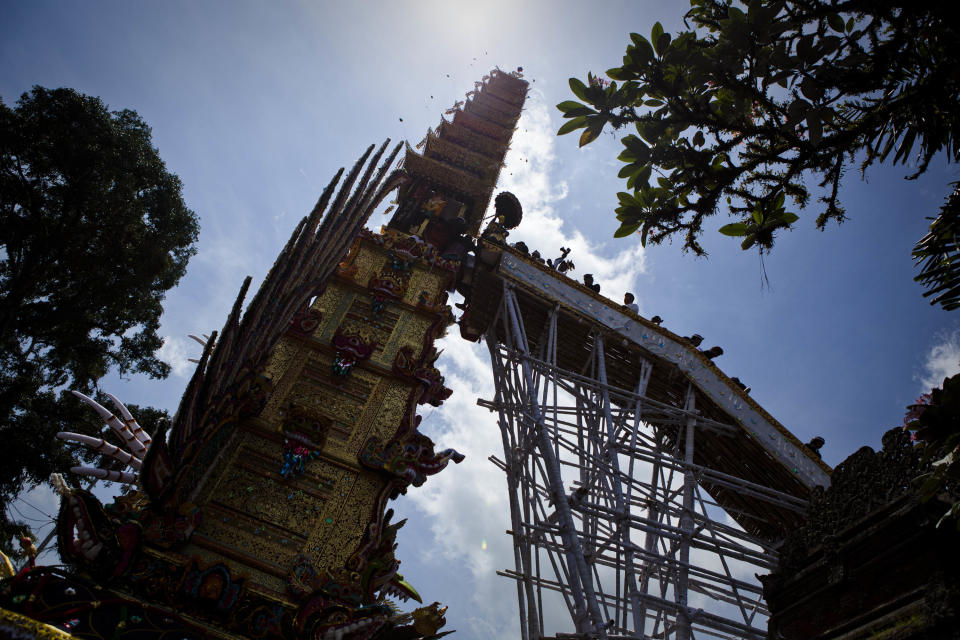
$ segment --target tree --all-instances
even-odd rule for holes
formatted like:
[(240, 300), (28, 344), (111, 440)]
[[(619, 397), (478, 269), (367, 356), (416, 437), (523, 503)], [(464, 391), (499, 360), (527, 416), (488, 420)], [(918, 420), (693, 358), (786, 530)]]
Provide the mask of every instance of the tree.
[[(0, 459), (0, 506), (6, 507), (27, 483), (45, 482), (51, 472), (67, 468), (74, 458), (53, 435), (66, 427), (100, 433), (100, 426), (70, 398), (60, 397), (68, 387), (89, 394), (109, 369), (164, 378), (170, 368), (154, 354), (163, 342), (157, 333), (164, 294), (180, 280), (194, 251), (199, 226), (195, 214), (183, 204), (180, 179), (168, 172), (151, 141), (151, 130), (133, 110), (109, 111), (100, 100), (71, 90), (36, 88), (22, 95), (13, 110), (0, 102), (0, 378), (0, 433), (6, 452)], [(142, 418), (159, 415), (157, 411), (140, 409)]]
[(957, 240), (960, 230), (960, 182), (954, 184), (955, 189), (947, 198), (938, 215), (930, 225), (928, 233), (919, 240), (913, 249), (913, 257), (921, 272), (914, 278), (926, 287), (925, 297), (934, 296), (930, 304), (940, 303), (945, 310), (952, 310), (960, 308), (960, 245)]
[[(960, 28), (948, 3), (931, 0), (902, 3), (889, 0), (775, 0), (771, 1), (693, 0), (684, 22), (693, 28), (672, 38), (657, 22), (649, 38), (633, 33), (621, 66), (606, 71), (613, 83), (588, 73), (586, 83), (571, 77), (570, 88), (581, 102), (570, 100), (557, 105), (567, 119), (559, 135), (581, 129), (580, 146), (593, 142), (608, 123), (615, 129), (633, 125), (637, 134), (624, 135), (620, 177), (626, 178), (628, 191), (618, 193), (619, 238), (639, 231), (642, 242), (658, 243), (683, 233), (685, 250), (706, 254), (700, 243), (704, 220), (717, 213), (723, 200), (736, 221), (721, 228), (721, 233), (740, 238), (743, 250), (756, 246), (762, 255), (773, 247), (777, 231), (792, 226), (812, 195), (804, 179), (816, 175), (820, 189), (817, 228), (846, 217), (838, 196), (842, 175), (857, 162), (862, 172), (875, 162), (916, 163), (910, 179), (924, 172), (935, 155), (944, 150), (949, 161), (960, 162), (960, 46)], [(933, 257), (934, 262), (920, 278), (931, 292), (944, 283), (943, 255), (917, 246), (917, 261)], [(958, 301), (957, 293), (934, 301)]]
[(925, 501), (936, 500), (948, 506), (937, 526), (952, 521), (956, 529), (960, 530), (960, 375), (944, 378), (942, 385), (921, 396), (916, 404), (910, 406), (904, 421), (904, 429), (911, 431), (918, 442), (923, 461), (930, 464), (930, 472), (923, 477), (918, 491)]

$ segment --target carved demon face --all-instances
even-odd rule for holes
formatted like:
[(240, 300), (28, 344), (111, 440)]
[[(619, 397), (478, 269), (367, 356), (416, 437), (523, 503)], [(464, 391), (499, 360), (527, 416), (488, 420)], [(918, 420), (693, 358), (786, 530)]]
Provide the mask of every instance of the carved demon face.
[(283, 452), (283, 464), (281, 470), (281, 477), (296, 476), (305, 472), (305, 466), (308, 461), (319, 456), (324, 444), (329, 424), (325, 419), (314, 416), (301, 407), (290, 405), (284, 413), (284, 418), (281, 428), (284, 437)]

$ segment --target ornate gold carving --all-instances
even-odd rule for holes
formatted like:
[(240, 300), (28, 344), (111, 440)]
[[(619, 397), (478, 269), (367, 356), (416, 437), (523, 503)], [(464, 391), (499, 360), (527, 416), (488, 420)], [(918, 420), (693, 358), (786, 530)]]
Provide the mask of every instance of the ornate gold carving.
[(432, 343), (432, 339), (427, 339), (427, 332), (430, 327), (434, 323), (433, 319), (411, 314), (406, 324), (402, 333), (398, 338), (397, 343), (399, 348), (408, 347), (411, 349), (416, 359), (422, 358), (428, 341)]
[(357, 268), (356, 273), (353, 278), (354, 282), (360, 283), (364, 283), (368, 282), (370, 278), (379, 272), (387, 258), (385, 254), (375, 251), (370, 247), (361, 242), (359, 245), (359, 250), (354, 263)]
[(376, 401), (369, 403), (369, 410), (365, 416), (366, 420), (353, 432), (347, 446), (354, 458), (359, 453), (367, 439), (371, 436), (375, 436), (381, 439), (391, 439), (401, 425), (401, 421), (406, 414), (411, 391), (411, 385), (391, 380), (384, 380), (377, 388)]
[(8, 637), (38, 640), (71, 640), (74, 636), (49, 625), (34, 620), (26, 616), (4, 609), (0, 607), (0, 632), (10, 633)]
[(369, 522), (377, 510), (382, 509), (380, 494), (384, 485), (383, 479), (374, 472), (359, 469), (352, 472), (343, 471), (335, 484), (327, 509), (309, 538), (304, 552), (318, 570), (338, 568), (343, 566), (361, 540)]

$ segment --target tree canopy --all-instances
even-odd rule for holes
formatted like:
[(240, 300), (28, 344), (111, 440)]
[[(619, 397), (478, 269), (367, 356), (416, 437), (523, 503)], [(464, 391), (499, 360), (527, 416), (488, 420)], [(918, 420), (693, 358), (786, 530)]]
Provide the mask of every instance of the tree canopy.
[[(817, 228), (846, 217), (839, 196), (840, 180), (852, 165), (863, 171), (878, 160), (910, 165), (910, 178), (923, 173), (935, 155), (943, 151), (951, 162), (960, 161), (960, 45), (960, 29), (949, 3), (930, 0), (903, 3), (886, 0), (692, 0), (685, 20), (688, 30), (671, 37), (657, 22), (648, 38), (634, 32), (620, 66), (605, 72), (612, 82), (588, 72), (586, 82), (571, 77), (570, 86), (576, 98), (557, 105), (567, 120), (559, 134), (580, 130), (581, 147), (597, 138), (605, 126), (636, 129), (623, 137), (620, 177), (627, 180), (627, 190), (618, 194), (618, 238), (639, 232), (642, 242), (658, 243), (682, 233), (684, 248), (702, 256), (703, 222), (723, 207), (738, 220), (720, 228), (721, 233), (739, 238), (743, 249), (758, 247), (762, 255), (773, 247), (777, 231), (791, 226), (811, 200), (810, 177), (817, 178)], [(944, 261), (956, 256), (956, 245), (929, 242), (914, 253), (918, 262), (930, 259), (923, 282), (930, 292), (944, 284)], [(948, 282), (935, 301), (960, 307), (960, 290), (944, 296), (951, 288)]]
[[(198, 218), (184, 203), (180, 179), (168, 171), (152, 143), (150, 127), (132, 110), (109, 111), (101, 100), (71, 90), (36, 87), (21, 96), (14, 109), (0, 102), (0, 378), (0, 430), (7, 452), (0, 467), (0, 505), (6, 506), (27, 483), (42, 482), (71, 459), (53, 435), (68, 426), (76, 432), (79, 406), (56, 397), (69, 387), (90, 394), (99, 379), (112, 368), (122, 373), (144, 373), (155, 378), (165, 378), (170, 368), (155, 355), (163, 340), (157, 335), (164, 295), (184, 274), (198, 234)], [(100, 432), (95, 420), (89, 420), (86, 429)]]

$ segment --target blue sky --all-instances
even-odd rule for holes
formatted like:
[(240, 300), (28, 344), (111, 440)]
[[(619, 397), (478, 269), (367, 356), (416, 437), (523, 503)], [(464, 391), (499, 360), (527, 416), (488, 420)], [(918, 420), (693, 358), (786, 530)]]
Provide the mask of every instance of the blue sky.
[[(645, 1), (603, 3), (539, 2), (299, 2), (27, 3), (0, 2), (0, 97), (9, 105), (34, 84), (71, 87), (102, 98), (112, 109), (133, 108), (153, 127), (154, 142), (171, 171), (183, 179), (185, 200), (201, 219), (199, 250), (180, 286), (167, 296), (162, 331), (175, 372), (167, 381), (108, 378), (103, 387), (125, 401), (174, 409), (190, 372), (185, 360), (200, 348), (185, 337), (219, 328), (245, 274), (261, 279), (289, 233), (339, 166), (350, 165), (368, 144), (390, 138), (415, 142), (489, 69), (523, 67), (532, 91), (500, 184), (521, 197), (526, 222), (512, 235), (549, 255), (571, 245), (578, 275), (592, 271), (611, 298), (633, 290), (645, 316), (662, 315), (666, 327), (684, 336), (696, 331), (726, 350), (717, 365), (752, 387), (754, 398), (801, 439), (825, 436), (824, 458), (835, 465), (862, 445), (878, 446), (883, 431), (900, 423), (906, 405), (960, 362), (960, 317), (929, 306), (914, 282), (910, 251), (960, 172), (939, 159), (920, 180), (907, 182), (903, 167), (873, 168), (866, 182), (852, 171), (840, 192), (851, 220), (822, 233), (813, 229), (814, 210), (806, 212), (765, 261), (771, 288), (762, 287), (758, 256), (712, 230), (729, 220), (718, 218), (704, 239), (708, 260), (682, 254), (678, 244), (641, 248), (637, 237), (613, 240), (618, 144), (610, 135), (580, 150), (574, 136), (554, 137), (562, 121), (553, 104), (571, 98), (566, 79), (618, 65), (631, 30), (647, 34), (656, 19), (674, 33), (681, 25), (682, 3)], [(423, 429), (443, 446), (454, 446), (469, 456), (397, 505), (410, 520), (400, 535), (401, 570), (427, 599), (450, 603), (449, 624), (465, 639), (515, 634), (512, 585), (493, 571), (510, 565), (504, 480), (485, 458), (499, 452), (499, 435), (490, 415), (474, 406), (477, 395), (491, 397), (484, 352), (459, 341), (449, 343), (441, 364), (455, 392), (445, 409), (425, 413)]]

